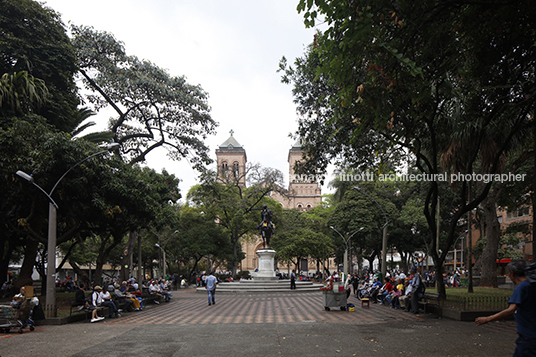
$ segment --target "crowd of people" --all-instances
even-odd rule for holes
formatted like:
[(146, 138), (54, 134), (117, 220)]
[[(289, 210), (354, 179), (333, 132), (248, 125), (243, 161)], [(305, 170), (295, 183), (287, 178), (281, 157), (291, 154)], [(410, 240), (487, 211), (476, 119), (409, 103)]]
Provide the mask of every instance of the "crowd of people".
[(369, 297), (372, 303), (380, 303), (396, 309), (402, 309), (407, 312), (418, 313), (419, 309), (419, 301), (423, 298), (426, 288), (435, 282), (435, 275), (431, 272), (426, 272), (423, 277), (417, 267), (412, 267), (407, 274), (402, 271), (398, 270), (387, 272), (383, 280), (379, 271), (375, 273), (365, 270), (361, 277), (356, 272), (352, 275), (336, 272), (325, 272), (326, 277), (325, 281), (329, 284), (339, 281), (343, 283), (348, 297), (353, 294), (357, 297), (361, 298), (360, 294), (364, 294), (363, 297)]
[[(121, 317), (121, 312), (126, 311), (130, 312), (143, 310), (142, 288), (147, 288), (148, 293), (155, 296), (154, 303), (159, 305), (161, 301), (167, 302), (171, 301), (173, 288), (178, 285), (179, 279), (169, 278), (151, 279), (144, 285), (140, 286), (134, 278), (120, 282), (117, 277), (107, 277), (102, 281), (101, 285), (95, 285), (90, 294), (86, 297), (86, 289), (88, 285), (81, 281), (76, 283), (77, 286), (75, 292), (76, 305), (81, 309), (85, 308), (93, 311), (92, 314), (91, 322), (98, 322), (105, 318), (98, 315), (99, 307), (103, 306), (108, 308), (109, 318), (117, 318)], [(181, 285), (187, 287), (186, 281), (182, 278)]]
[(104, 280), (108, 288), (104, 289), (99, 285), (94, 286), (90, 295), (86, 297), (85, 286), (84, 282), (79, 282), (75, 294), (75, 300), (80, 309), (84, 308), (92, 310), (92, 315), (91, 322), (98, 322), (105, 318), (98, 315), (98, 307), (108, 307), (109, 318), (116, 318), (121, 317), (121, 312), (126, 311), (139, 311), (143, 309), (143, 301), (141, 297), (142, 293), (137, 282), (133, 278), (120, 284), (119, 285), (118, 281)]

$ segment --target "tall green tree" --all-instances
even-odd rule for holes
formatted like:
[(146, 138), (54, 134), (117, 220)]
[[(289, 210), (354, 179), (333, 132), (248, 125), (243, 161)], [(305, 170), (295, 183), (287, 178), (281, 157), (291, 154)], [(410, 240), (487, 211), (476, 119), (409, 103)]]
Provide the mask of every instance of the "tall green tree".
[(170, 248), (179, 261), (190, 267), (188, 275), (190, 281), (194, 273), (198, 271), (198, 265), (201, 260), (205, 259), (209, 262), (208, 269), (213, 270), (218, 266), (227, 261), (232, 261), (233, 255), (233, 247), (230, 240), (230, 236), (225, 232), (224, 228), (217, 223), (210, 214), (203, 212), (202, 208), (194, 208), (185, 206), (181, 208), (180, 212), (178, 229), (171, 242)]
[[(342, 157), (357, 164), (363, 161), (363, 156), (353, 157), (359, 148), (356, 144), (372, 132), (381, 139), (369, 154), (383, 155), (391, 151), (403, 149), (400, 155), (410, 153), (416, 157), (415, 165), (422, 173), (437, 174), (445, 172), (455, 174), (473, 174), (477, 162), (487, 173), (497, 173), (501, 156), (509, 150), (513, 139), (524, 127), (533, 125), (529, 118), (534, 106), (534, 33), (519, 23), (528, 23), (535, 12), (534, 5), (525, 1), (481, 3), (465, 1), (454, 3), (447, 2), (403, 1), (394, 4), (388, 1), (358, 1), (346, 2), (317, 0), (309, 1), (301, 0), (297, 11), (304, 11), (305, 25), (312, 26), (319, 17), (327, 23), (327, 29), (318, 35), (306, 57), (319, 57), (314, 69), (307, 68), (312, 61), (296, 62), (296, 70), (287, 72), (298, 91), (311, 72), (326, 79), (329, 89), (321, 98), (324, 102), (307, 102), (296, 96), (302, 116), (298, 133), (304, 139), (311, 158), (323, 165), (332, 157)], [(429, 242), (437, 273), (442, 274), (444, 258), (458, 235), (458, 221), (485, 199), (492, 183), (476, 191), (466, 180), (451, 188), (456, 194), (455, 209), (451, 211), (444, 244), (439, 255), (436, 245), (438, 200), (441, 194), (439, 182), (431, 180), (424, 204), (424, 212), (432, 235)], [(336, 139), (323, 146), (316, 139), (320, 131)], [(439, 293), (445, 297), (445, 290), (440, 286)]]
[(315, 207), (313, 210), (305, 212), (294, 209), (284, 210), (278, 228), (278, 233), (273, 237), (271, 245), (277, 253), (276, 258), (281, 261), (294, 264), (295, 268), (300, 271), (300, 262), (302, 259), (311, 258), (317, 261), (317, 270), (321, 270), (319, 265), (323, 265), (325, 271), (325, 262), (334, 254), (334, 246), (331, 239), (327, 233), (325, 209), (321, 207)]
[(203, 141), (209, 135), (214, 134), (217, 124), (209, 115), (208, 94), (198, 85), (190, 85), (184, 76), (174, 77), (152, 63), (126, 54), (123, 44), (117, 40), (109, 33), (97, 31), (90, 27), (72, 26), (73, 44), (76, 49), (79, 68), (85, 88), (89, 93), (85, 98), (94, 105), (96, 111), (109, 105), (115, 112), (115, 116), (110, 122), (110, 129), (114, 135), (114, 141), (121, 144), (124, 158), (131, 163), (143, 162), (151, 151), (159, 147), (165, 147), (168, 151), (168, 156), (176, 161), (186, 157), (198, 170), (211, 162), (207, 148)]
[[(74, 77), (77, 70), (77, 65), (75, 53), (59, 15), (51, 9), (34, 0), (1, 0), (0, 5), (0, 67), (0, 75), (7, 74), (12, 75), (25, 71), (34, 78), (44, 81), (49, 94), (46, 105), (34, 108), (33, 113), (41, 115), (46, 118), (48, 122), (61, 131), (70, 131), (73, 121), (78, 116), (77, 107), (79, 103)], [(0, 113), (6, 113), (3, 109)]]

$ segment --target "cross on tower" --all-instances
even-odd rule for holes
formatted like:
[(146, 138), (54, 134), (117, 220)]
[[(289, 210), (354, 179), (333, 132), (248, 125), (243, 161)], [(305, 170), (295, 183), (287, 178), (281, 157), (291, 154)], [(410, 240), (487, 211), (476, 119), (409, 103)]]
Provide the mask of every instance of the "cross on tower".
[(233, 136), (234, 132), (231, 128), (230, 133), (230, 135)]

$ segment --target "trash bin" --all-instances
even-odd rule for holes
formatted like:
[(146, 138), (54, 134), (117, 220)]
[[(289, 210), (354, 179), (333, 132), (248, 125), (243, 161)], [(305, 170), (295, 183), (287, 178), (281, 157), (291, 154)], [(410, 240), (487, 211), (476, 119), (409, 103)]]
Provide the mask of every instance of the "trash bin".
[(339, 307), (341, 311), (345, 311), (347, 307), (347, 295), (346, 291), (340, 292), (332, 290), (323, 290), (323, 304), (326, 311), (330, 311), (330, 307)]

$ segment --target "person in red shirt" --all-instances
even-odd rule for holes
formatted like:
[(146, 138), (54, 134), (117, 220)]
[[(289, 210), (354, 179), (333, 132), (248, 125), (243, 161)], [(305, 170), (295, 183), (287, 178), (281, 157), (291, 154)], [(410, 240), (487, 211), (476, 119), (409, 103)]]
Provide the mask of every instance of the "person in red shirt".
[(389, 277), (385, 277), (384, 282), (385, 280), (385, 284), (379, 292), (379, 295), (382, 302), (382, 304), (386, 304), (386, 296), (393, 290), (394, 286), (394, 284), (393, 286)]

